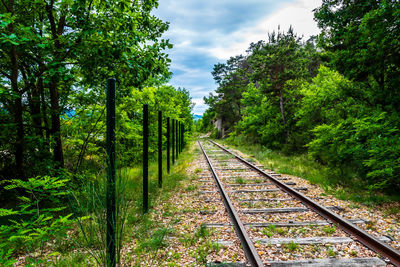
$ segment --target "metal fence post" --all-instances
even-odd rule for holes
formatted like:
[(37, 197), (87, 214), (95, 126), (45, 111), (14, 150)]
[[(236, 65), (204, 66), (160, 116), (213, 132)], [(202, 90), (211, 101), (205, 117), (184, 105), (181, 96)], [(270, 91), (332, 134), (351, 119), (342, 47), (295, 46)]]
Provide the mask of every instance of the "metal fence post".
[(171, 118), (167, 117), (167, 172), (170, 173), (170, 119)]
[(183, 129), (183, 135), (182, 133), (183, 139), (183, 149), (185, 146), (185, 127), (184, 126), (185, 126), (184, 124), (182, 129)]
[(178, 121), (176, 121), (175, 130), (176, 139), (175, 144), (175, 149), (176, 147), (175, 152), (175, 156), (177, 161), (178, 159)]
[(107, 89), (106, 94), (107, 100), (106, 104), (107, 112), (107, 121), (106, 144), (106, 149), (108, 158), (107, 171), (106, 211), (107, 223), (106, 248), (107, 246), (107, 266), (112, 267), (116, 266), (116, 246), (115, 242), (116, 236), (116, 211), (115, 188), (116, 190), (115, 181), (115, 90), (116, 80), (112, 78), (113, 79), (107, 79)]
[(180, 152), (179, 145), (180, 136), (179, 135), (179, 127), (180, 123), (178, 120), (177, 125), (176, 131), (177, 139), (176, 145), (177, 147), (177, 156), (178, 156)]
[(162, 111), (158, 111), (158, 185), (161, 189), (162, 185)]
[(180, 149), (182, 154), (183, 148), (182, 150), (183, 146), (183, 142), (182, 133), (183, 133), (182, 128), (183, 124), (181, 124), (180, 131), (180, 136), (181, 136)]
[(176, 120), (172, 119), (172, 164), (174, 164), (175, 160), (175, 150), (174, 152), (175, 141), (174, 136), (175, 138), (175, 121)]
[(179, 122), (179, 127), (178, 131), (179, 135), (179, 144), (178, 142), (179, 148), (179, 153), (183, 152), (181, 150), (181, 122)]
[(146, 213), (148, 212), (148, 104), (144, 104), (143, 107), (143, 212)]

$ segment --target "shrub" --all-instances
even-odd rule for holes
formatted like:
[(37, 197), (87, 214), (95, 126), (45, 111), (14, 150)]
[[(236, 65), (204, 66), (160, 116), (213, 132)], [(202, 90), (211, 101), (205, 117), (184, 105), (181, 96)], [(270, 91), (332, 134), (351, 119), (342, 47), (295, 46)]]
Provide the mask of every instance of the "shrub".
[(7, 223), (0, 226), (0, 255), (2, 259), (1, 263), (6, 265), (12, 262), (10, 259), (12, 255), (22, 251), (31, 251), (38, 247), (42, 253), (45, 244), (52, 238), (64, 238), (73, 221), (69, 219), (72, 214), (62, 214), (66, 207), (63, 202), (67, 194), (66, 184), (69, 180), (68, 178), (44, 176), (40, 177), (31, 178), (26, 181), (18, 179), (0, 181), (5, 190), (13, 191), (17, 193), (19, 201), (14, 208), (0, 209), (0, 218)]

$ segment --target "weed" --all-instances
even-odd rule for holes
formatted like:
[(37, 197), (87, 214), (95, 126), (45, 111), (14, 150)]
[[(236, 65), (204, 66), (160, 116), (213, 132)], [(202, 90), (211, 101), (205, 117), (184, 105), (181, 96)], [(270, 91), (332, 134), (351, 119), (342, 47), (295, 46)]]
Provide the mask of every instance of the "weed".
[(184, 190), (187, 192), (194, 191), (199, 188), (198, 187), (197, 185), (196, 185), (191, 185), (187, 186)]
[(300, 248), (299, 244), (293, 241), (290, 242), (284, 245), (285, 248), (292, 252), (296, 251)]
[(262, 232), (262, 234), (266, 235), (269, 239), (270, 238), (274, 235), (274, 232), (270, 232), (268, 229), (263, 229)]
[(351, 203), (353, 204), (348, 205), (348, 208), (352, 209), (356, 209), (360, 208), (360, 205), (355, 203)]
[(232, 257), (232, 262), (237, 262), (239, 258), (239, 255), (236, 251)]
[(180, 241), (188, 247), (193, 245), (200, 240), (205, 240), (210, 234), (210, 229), (208, 228), (203, 224), (202, 224), (197, 231), (193, 234), (183, 234), (183, 235), (180, 239)]
[(300, 228), (296, 230), (301, 234), (304, 234), (308, 232), (308, 229), (304, 228)]
[(245, 182), (245, 180), (241, 177), (236, 177), (235, 180), (236, 183), (240, 184), (244, 184)]
[(165, 238), (168, 234), (172, 234), (173, 233), (173, 229), (171, 228), (166, 227), (158, 229), (152, 233), (151, 237), (147, 239), (143, 242), (139, 244), (138, 250), (141, 251), (147, 250), (156, 251), (161, 248), (167, 246), (167, 243)]
[(336, 227), (335, 226), (325, 225), (327, 226), (323, 226), (322, 231), (326, 233), (327, 234), (331, 235), (331, 234), (335, 233), (336, 229)]
[(218, 252), (222, 247), (220, 244), (212, 242), (213, 241), (207, 241), (203, 243), (203, 244), (196, 248), (194, 256), (195, 256), (196, 260), (197, 263), (203, 266), (206, 265), (207, 261), (207, 256), (213, 252), (219, 253)]
[(198, 174), (202, 172), (202, 169), (198, 168), (197, 167), (194, 171), (195, 174)]
[(198, 230), (195, 234), (195, 237), (200, 238), (204, 238), (210, 235), (210, 231), (209, 228), (206, 227), (206, 225), (202, 224)]
[(286, 235), (288, 231), (286, 228), (285, 228), (279, 227), (281, 228), (277, 228), (276, 231), (279, 235)]
[(391, 207), (386, 210), (385, 211), (385, 215), (395, 215), (400, 214), (400, 206), (393, 206), (395, 207)]
[(334, 250), (331, 248), (329, 248), (327, 252), (328, 256), (331, 257), (336, 257), (338, 253), (338, 252)]
[(319, 254), (321, 251), (321, 247), (317, 244), (313, 244), (315, 245), (312, 245), (311, 251), (315, 254)]

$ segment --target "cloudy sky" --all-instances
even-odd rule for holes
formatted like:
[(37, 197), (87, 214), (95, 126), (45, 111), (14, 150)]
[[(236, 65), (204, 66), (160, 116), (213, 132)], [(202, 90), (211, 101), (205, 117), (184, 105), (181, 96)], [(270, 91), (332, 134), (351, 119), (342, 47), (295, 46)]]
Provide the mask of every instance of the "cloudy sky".
[(217, 89), (211, 74), (214, 64), (226, 61), (229, 57), (244, 54), (250, 43), (266, 39), (267, 33), (277, 29), (279, 24), (282, 31), (293, 25), (295, 32), (307, 39), (310, 35), (316, 35), (319, 31), (316, 24), (313, 20), (312, 10), (321, 5), (321, 0), (283, 0), (279, 1), (273, 0), (159, 0), (159, 8), (153, 12), (157, 17), (170, 22), (170, 28), (163, 38), (168, 38), (175, 47), (168, 51), (171, 59), (171, 70), (174, 74), (169, 83), (176, 87), (183, 87), (189, 90), (195, 104), (194, 114), (202, 114), (207, 107), (203, 102), (203, 97)]

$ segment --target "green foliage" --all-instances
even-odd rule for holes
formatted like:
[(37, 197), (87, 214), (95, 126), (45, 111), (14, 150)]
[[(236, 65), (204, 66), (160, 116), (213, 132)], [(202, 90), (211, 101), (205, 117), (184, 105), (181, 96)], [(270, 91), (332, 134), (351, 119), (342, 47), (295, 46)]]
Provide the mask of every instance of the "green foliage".
[(151, 235), (151, 237), (146, 240), (139, 245), (138, 250), (142, 251), (151, 250), (156, 251), (162, 248), (167, 246), (167, 242), (166, 237), (167, 235), (172, 233), (174, 229), (168, 228), (161, 228), (154, 231)]
[(400, 96), (395, 89), (400, 81), (398, 63), (400, 56), (399, 46), (400, 34), (399, 23), (400, 5), (399, 1), (377, 1), (369, 0), (352, 3), (342, 0), (328, 0), (315, 10), (314, 16), (322, 32), (319, 38), (319, 45), (324, 48), (330, 60), (330, 65), (344, 75), (352, 80), (367, 84), (376, 104), (382, 105), (385, 111), (394, 110), (399, 111)]
[(262, 229), (262, 233), (268, 237), (269, 238), (270, 238), (275, 234), (276, 230), (276, 226), (274, 224), (270, 224), (269, 226)]
[(315, 74), (319, 64), (318, 55), (312, 42), (302, 42), (290, 27), (287, 32), (272, 32), (268, 37), (268, 41), (261, 41), (251, 44), (246, 57), (242, 56), (233, 57), (224, 64), (218, 64), (214, 66), (213, 76), (219, 86), (217, 90), (218, 95), (210, 95), (205, 101), (210, 107), (204, 114), (202, 123), (208, 127), (214, 119), (221, 119), (225, 132), (236, 134), (245, 134), (251, 140), (275, 148), (285, 145), (287, 150), (301, 149), (295, 129), (295, 121), (293, 117), (300, 98), (298, 89), (305, 80), (309, 80)]
[(322, 230), (324, 232), (327, 234), (331, 235), (335, 233), (336, 231), (336, 227), (334, 226), (327, 225), (323, 227)]
[[(290, 27), (287, 33), (270, 33), (267, 42), (263, 41), (251, 44), (246, 57), (237, 57), (243, 64), (234, 64), (234, 60), (215, 66), (213, 74), (219, 86), (216, 96), (211, 95), (205, 102), (210, 106), (202, 119), (228, 118), (220, 109), (221, 105), (227, 110), (232, 110), (225, 105), (233, 97), (240, 100), (241, 114), (225, 125), (230, 130), (231, 141), (242, 139), (247, 143), (258, 143), (270, 149), (279, 150), (285, 153), (307, 153), (309, 157), (329, 168), (329, 181), (323, 184), (334, 182), (339, 186), (351, 187), (354, 183), (371, 193), (379, 191), (394, 193), (400, 188), (399, 155), (400, 99), (396, 93), (400, 71), (395, 65), (400, 55), (398, 51), (399, 35), (392, 35), (399, 30), (390, 30), (400, 23), (399, 10), (400, 4), (396, 1), (367, 1), (349, 5), (346, 1), (323, 1), (321, 8), (315, 10), (315, 16), (323, 32), (318, 38), (319, 51), (314, 47), (313, 38), (303, 44)], [(239, 77), (246, 81), (239, 84), (234, 82), (240, 81)], [(320, 66), (321, 59), (327, 60)]]
[[(152, 10), (158, 6), (158, 1), (131, 1), (125, 0), (109, 1), (77, 1), (63, 0), (45, 1), (16, 0), (0, 3), (0, 76), (0, 184), (5, 186), (0, 189), (1, 202), (7, 202), (0, 210), (0, 219), (8, 223), (1, 227), (1, 245), (0, 256), (6, 260), (11, 254), (27, 252), (46, 243), (52, 238), (66, 235), (66, 228), (70, 224), (68, 212), (74, 212), (77, 227), (82, 230), (72, 245), (86, 250), (100, 265), (104, 262), (105, 230), (104, 222), (105, 208), (105, 184), (103, 180), (106, 163), (105, 130), (106, 126), (105, 91), (106, 78), (113, 77), (117, 80), (116, 103), (116, 122), (117, 164), (121, 171), (127, 171), (124, 167), (137, 165), (142, 159), (142, 105), (148, 103), (150, 110), (150, 161), (157, 154), (157, 111), (162, 110), (164, 118), (168, 116), (185, 124), (185, 137), (187, 141), (193, 129), (192, 104), (188, 90), (165, 85), (171, 75), (169, 71), (169, 60), (165, 50), (172, 48), (172, 44), (161, 37), (169, 25), (153, 15)], [(135, 195), (140, 193), (139, 181), (132, 185), (125, 182), (129, 179), (118, 179), (117, 205), (118, 213), (117, 254), (119, 259), (124, 237), (128, 206), (134, 201), (125, 194), (125, 189)], [(70, 171), (68, 187), (72, 194), (67, 195), (66, 179), (53, 177), (63, 177), (64, 170)], [(10, 209), (5, 209), (16, 199), (19, 205)], [(68, 198), (71, 210), (67, 212), (65, 204)], [(121, 173), (122, 178), (130, 177), (130, 173)], [(16, 189), (20, 193), (17, 198), (12, 198)], [(37, 260), (32, 258), (32, 264), (43, 264)], [(173, 181), (179, 180), (182, 176), (177, 174)], [(70, 262), (85, 262), (78, 258)], [(8, 180), (17, 176), (21, 180)], [(164, 120), (163, 133), (167, 130)], [(166, 182), (165, 187), (172, 186)]]
[[(186, 89), (176, 89), (171, 86), (161, 86), (157, 87), (146, 87), (141, 90), (131, 87), (130, 93), (123, 97), (117, 99), (116, 116), (116, 129), (117, 151), (120, 151), (119, 157), (119, 166), (131, 166), (141, 161), (142, 157), (142, 111), (144, 102), (149, 105), (149, 119), (150, 123), (149, 128), (149, 151), (150, 157), (155, 157), (157, 151), (158, 125), (157, 110), (163, 111), (163, 144), (166, 145), (166, 117), (177, 120), (185, 124), (186, 140), (187, 140), (193, 128), (192, 107), (191, 99), (189, 93)], [(98, 168), (105, 165), (105, 123), (106, 118), (105, 113), (105, 109), (98, 104), (89, 105), (81, 103), (81, 98), (73, 98), (71, 102), (76, 103), (76, 115), (70, 118), (65, 118), (65, 123), (63, 127), (63, 131), (64, 135), (69, 137), (65, 142), (66, 147), (65, 151), (66, 163), (75, 169)]]
[[(158, 6), (157, 1), (130, 1), (126, 0), (84, 1), (57, 0), (48, 2), (44, 1), (18, 0), (0, 4), (0, 52), (2, 56), (0, 62), (1, 73), (0, 86), (0, 122), (2, 130), (0, 136), (0, 148), (3, 152), (0, 158), (0, 177), (5, 178), (17, 176), (23, 178), (39, 175), (47, 175), (55, 167), (64, 166), (63, 140), (69, 141), (69, 134), (75, 134), (80, 138), (67, 146), (74, 148), (78, 146), (76, 162), (66, 162), (66, 168), (80, 166), (85, 155), (84, 151), (89, 150), (91, 154), (102, 153), (98, 146), (93, 146), (88, 139), (99, 144), (100, 140), (91, 140), (103, 129), (104, 123), (96, 120), (103, 118), (105, 85), (107, 77), (115, 77), (118, 82), (117, 98), (122, 99), (130, 94), (133, 87), (140, 89), (164, 84), (170, 76), (168, 55), (163, 52), (172, 47), (168, 40), (162, 39), (162, 35), (168, 28), (168, 24), (151, 14), (153, 8)], [(79, 131), (79, 127), (68, 133), (64, 130), (65, 118), (75, 116), (83, 120), (78, 124), (86, 131)], [(92, 161), (98, 161), (101, 155), (96, 155)], [(75, 154), (67, 152), (67, 160)]]
[(296, 251), (300, 249), (300, 245), (297, 243), (293, 241), (290, 241), (290, 242), (284, 245), (284, 247), (290, 251), (291, 252), (292, 252)]
[(44, 177), (29, 178), (26, 182), (18, 179), (10, 180), (3, 180), (4, 189), (17, 193), (19, 201), (18, 205), (14, 208), (0, 210), (0, 217), (5, 223), (0, 226), (0, 252), (6, 265), (12, 261), (8, 260), (14, 251), (16, 253), (25, 250), (33, 251), (38, 248), (44, 249), (46, 242), (52, 239), (60, 239), (65, 238), (67, 229), (70, 229), (73, 222), (70, 218), (71, 214), (63, 215), (63, 211), (66, 207), (64, 203), (66, 195), (66, 185), (70, 180), (66, 178), (44, 176)]
[(338, 73), (322, 66), (318, 75), (314, 78), (312, 83), (303, 85), (301, 92), (303, 96), (301, 106), (296, 115), (298, 120), (297, 125), (307, 133), (311, 131), (312, 135), (303, 139), (310, 141), (307, 145), (311, 156), (317, 160), (329, 166), (343, 178), (352, 178), (345, 174), (356, 173), (363, 183), (368, 185), (371, 190), (385, 190), (398, 186), (400, 177), (396, 173), (399, 155), (398, 150), (399, 145), (398, 136), (397, 120), (396, 116), (389, 117), (386, 112), (367, 105), (363, 87), (355, 92), (356, 85)]

